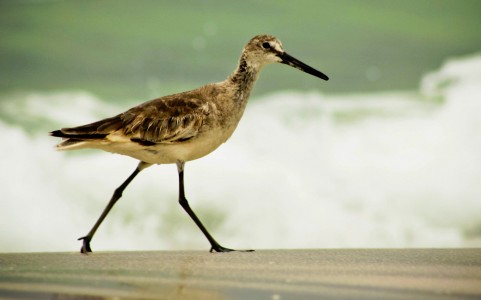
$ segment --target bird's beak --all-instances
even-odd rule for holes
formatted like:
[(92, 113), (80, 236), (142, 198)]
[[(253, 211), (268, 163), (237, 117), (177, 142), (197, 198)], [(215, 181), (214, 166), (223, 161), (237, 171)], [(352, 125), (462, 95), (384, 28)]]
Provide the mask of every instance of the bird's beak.
[(330, 78), (321, 72), (309, 66), (295, 58), (285, 52), (281, 53), (277, 55), (281, 58), (281, 63), (285, 64), (317, 77), (327, 81)]

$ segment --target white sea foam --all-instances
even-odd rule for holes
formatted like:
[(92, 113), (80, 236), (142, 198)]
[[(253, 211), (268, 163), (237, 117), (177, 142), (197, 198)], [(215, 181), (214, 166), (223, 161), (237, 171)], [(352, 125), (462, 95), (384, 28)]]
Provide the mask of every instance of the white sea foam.
[[(442, 69), (423, 78), (419, 93), (395, 93), (331, 96), (316, 93), (283, 92), (256, 99), (250, 103), (238, 129), (229, 142), (207, 157), (186, 165), (187, 195), (193, 208), (218, 240), (227, 247), (248, 248), (386, 247), (461, 247), (473, 242), (464, 235), (466, 229), (480, 224), (481, 215), (481, 56), (449, 61)], [(106, 104), (87, 94), (31, 94), (11, 102), (1, 102), (4, 120), (0, 120), (1, 154), (0, 251), (77, 251), (81, 244), (74, 239), (87, 233), (117, 186), (132, 172), (136, 165), (135, 160), (102, 152), (59, 153), (52, 149), (57, 140), (26, 128), (29, 119), (44, 124), (45, 114), (51, 123), (60, 126), (76, 125), (120, 112), (125, 108)], [(94, 250), (117, 249), (208, 249), (208, 243), (177, 203), (177, 178), (175, 166), (152, 166), (136, 178), (99, 230), (92, 243)], [(29, 116), (12, 121), (15, 114)]]

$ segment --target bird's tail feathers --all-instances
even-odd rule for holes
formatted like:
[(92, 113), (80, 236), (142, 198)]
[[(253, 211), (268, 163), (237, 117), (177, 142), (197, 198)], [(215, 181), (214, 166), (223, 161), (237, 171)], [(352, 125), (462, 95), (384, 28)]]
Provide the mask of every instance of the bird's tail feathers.
[(105, 138), (106, 136), (122, 127), (122, 121), (119, 115), (114, 117), (105, 119), (92, 123), (76, 127), (68, 128), (64, 128), (50, 132), (51, 136), (63, 138), (65, 140), (56, 146), (58, 150), (67, 150), (76, 148), (80, 148), (82, 144), (84, 144), (89, 141), (96, 140), (100, 140)]

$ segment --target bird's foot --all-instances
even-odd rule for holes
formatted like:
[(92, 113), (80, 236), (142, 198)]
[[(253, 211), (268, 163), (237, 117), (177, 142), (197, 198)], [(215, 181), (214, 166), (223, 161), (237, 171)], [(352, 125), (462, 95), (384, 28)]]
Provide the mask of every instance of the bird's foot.
[(85, 254), (89, 254), (87, 253), (92, 252), (90, 245), (91, 237), (87, 236), (85, 236), (78, 239), (79, 240), (83, 240), (83, 244), (80, 250), (80, 253)]
[(218, 244), (216, 244), (211, 246), (210, 252), (245, 252), (254, 252), (254, 250), (237, 250), (224, 247)]

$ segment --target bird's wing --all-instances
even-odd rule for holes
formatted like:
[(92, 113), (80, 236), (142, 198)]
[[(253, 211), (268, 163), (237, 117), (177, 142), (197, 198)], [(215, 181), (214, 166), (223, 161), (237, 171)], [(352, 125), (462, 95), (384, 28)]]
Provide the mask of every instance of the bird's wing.
[(120, 115), (122, 122), (123, 134), (129, 137), (134, 141), (145, 144), (167, 143), (182, 142), (188, 140), (196, 136), (207, 115), (209, 114), (210, 108), (208, 104), (200, 99), (193, 96), (188, 98), (184, 97), (179, 97), (173, 96), (156, 99), (133, 108)]
[(178, 94), (155, 99), (132, 108), (123, 113), (116, 116), (85, 125), (71, 128), (65, 128), (51, 132), (51, 135), (75, 140), (75, 141), (99, 139), (110, 139), (110, 135), (120, 135), (140, 144), (147, 145), (151, 145), (159, 143), (173, 143), (186, 141), (197, 135), (200, 128), (211, 109), (208, 104), (197, 95), (193, 94), (189, 98), (184, 95)]

